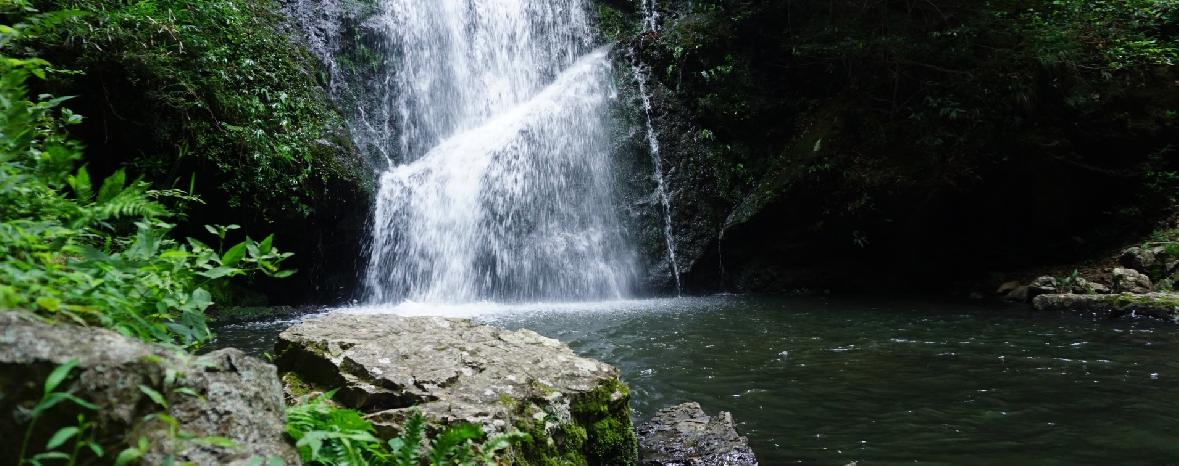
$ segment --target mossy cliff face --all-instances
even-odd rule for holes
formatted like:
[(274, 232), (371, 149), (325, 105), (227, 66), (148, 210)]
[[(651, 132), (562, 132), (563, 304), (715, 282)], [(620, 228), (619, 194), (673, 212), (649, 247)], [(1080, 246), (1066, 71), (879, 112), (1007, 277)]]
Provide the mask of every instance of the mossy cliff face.
[[(1179, 161), (1171, 142), (1178, 136), (1175, 77), (1177, 9), (1098, 0), (1092, 8), (1074, 9), (1057, 2), (976, 2), (941, 0), (903, 8), (884, 2), (806, 2), (660, 1), (662, 24), (657, 32), (638, 32), (638, 2), (599, 1), (622, 25), (602, 24), (622, 42), (618, 69), (625, 70), (632, 55), (650, 68), (650, 91), (677, 241), (686, 243), (679, 260), (686, 283), (747, 290), (777, 290), (804, 287), (943, 287), (950, 281), (1001, 270), (1081, 258), (1145, 232), (1174, 206), (1179, 184)], [(630, 134), (643, 137), (642, 120), (632, 120)]]
[[(58, 67), (81, 72), (55, 76), (51, 93), (76, 96), (70, 106), (85, 117), (75, 134), (86, 144), (90, 171), (101, 174), (126, 165), (130, 173), (144, 175), (155, 187), (195, 191), (205, 202), (188, 207), (188, 217), (180, 226), (182, 234), (208, 240), (203, 224), (241, 224), (248, 235), (259, 238), (273, 231), (283, 248), (297, 253), (291, 264), (301, 272), (283, 285), (284, 293), (269, 293), (279, 301), (338, 300), (356, 276), (374, 184), (374, 170), (355, 147), (344, 120), (323, 87), (318, 61), (283, 30), (286, 19), (272, 0), (212, 0), (196, 2), (169, 0), (126, 2), (111, 0), (38, 0), (34, 4), (40, 11), (75, 10), (80, 14), (37, 33), (20, 44), (28, 54), (42, 56)], [(266, 291), (264, 283), (254, 287)]]
[(275, 349), (276, 359), (289, 397), (298, 398), (316, 391), (337, 388), (335, 400), (343, 405), (363, 411), (382, 437), (396, 437), (411, 412), (419, 411), (434, 424), (475, 423), (489, 433), (516, 430), (530, 434), (533, 440), (514, 448), (513, 465), (625, 465), (637, 463), (637, 442), (630, 418), (629, 389), (619, 380), (617, 369), (600, 362), (576, 356), (567, 346), (529, 331), (508, 331), (457, 319), (427, 318), (405, 318), (390, 316), (334, 315), (307, 321), (283, 332)]

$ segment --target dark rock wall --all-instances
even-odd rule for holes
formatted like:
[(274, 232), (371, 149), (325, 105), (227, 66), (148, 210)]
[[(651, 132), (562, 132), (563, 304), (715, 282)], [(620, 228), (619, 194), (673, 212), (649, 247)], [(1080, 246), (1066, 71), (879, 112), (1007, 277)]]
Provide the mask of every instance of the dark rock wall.
[[(599, 2), (620, 42), (616, 55), (630, 129), (619, 156), (633, 165), (628, 201), (652, 289), (667, 292), (670, 282), (657, 201), (653, 197), (641, 102), (635, 98), (628, 67), (632, 55), (651, 68), (650, 91), (671, 207), (679, 263), (687, 292), (822, 289), (942, 290), (998, 272), (1081, 260), (1142, 236), (1175, 208), (1179, 163), (1173, 141), (1179, 140), (1179, 125), (1174, 124), (1175, 67), (1105, 62), (1095, 43), (1064, 51), (1042, 38), (1091, 22), (1119, 24), (1118, 12), (1056, 17), (1049, 27), (1021, 15), (1030, 9), (1053, 16), (1050, 1), (1016, 6), (943, 0), (905, 7), (888, 2), (837, 2), (828, 6), (801, 2), (708, 1), (659, 3), (663, 20), (659, 32), (639, 32), (638, 2)], [(1117, 34), (1163, 34), (1174, 22)], [(1067, 53), (1072, 62), (1047, 63), (1052, 55)]]

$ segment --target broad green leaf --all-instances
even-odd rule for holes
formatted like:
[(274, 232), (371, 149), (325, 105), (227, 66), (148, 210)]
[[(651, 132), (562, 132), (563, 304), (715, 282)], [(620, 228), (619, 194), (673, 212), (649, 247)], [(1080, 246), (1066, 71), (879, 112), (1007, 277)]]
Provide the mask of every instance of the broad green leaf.
[(140, 391), (149, 397), (152, 401), (161, 406), (168, 409), (168, 404), (165, 398), (161, 393), (150, 387), (141, 384), (138, 387)]
[(269, 253), (272, 249), (272, 247), (274, 236), (272, 233), (259, 243), (259, 247), (260, 253), (264, 255)]
[(64, 398), (83, 408), (94, 410), (98, 409), (97, 405), (96, 405), (71, 394), (65, 394)]
[(143, 452), (137, 448), (130, 447), (120, 452), (115, 459), (114, 466), (125, 466), (142, 457)]
[(73, 358), (56, 367), (47, 378), (44, 385), (43, 396), (47, 396), (56, 389), (80, 361), (79, 358)]
[(273, 274), (273, 277), (278, 278), (286, 278), (293, 275), (298, 271), (291, 269), (287, 270), (282, 270)]
[(180, 387), (174, 390), (175, 394), (176, 393), (182, 394), (193, 397), (200, 397), (198, 392), (192, 388), (188, 387)]
[(80, 429), (75, 426), (68, 426), (60, 429), (50, 438), (45, 447), (46, 450), (53, 450), (63, 445), (65, 442), (79, 433)]
[(212, 279), (217, 279), (233, 275), (240, 271), (239, 268), (221, 266), (223, 267), (216, 267), (207, 271), (199, 272), (196, 274)]
[(193, 442), (200, 444), (223, 448), (235, 448), (239, 445), (234, 440), (219, 436), (209, 436), (205, 437), (200, 437), (192, 439)]
[(222, 266), (231, 267), (237, 264), (246, 254), (247, 244), (245, 241), (230, 248), (229, 250), (225, 252), (221, 259)]
[(48, 296), (43, 296), (36, 299), (36, 303), (38, 307), (47, 311), (56, 311), (60, 309), (62, 304), (61, 300), (54, 297)]
[(202, 288), (196, 288), (192, 293), (189, 300), (190, 304), (196, 307), (197, 309), (202, 311), (213, 304), (212, 297), (210, 293)]

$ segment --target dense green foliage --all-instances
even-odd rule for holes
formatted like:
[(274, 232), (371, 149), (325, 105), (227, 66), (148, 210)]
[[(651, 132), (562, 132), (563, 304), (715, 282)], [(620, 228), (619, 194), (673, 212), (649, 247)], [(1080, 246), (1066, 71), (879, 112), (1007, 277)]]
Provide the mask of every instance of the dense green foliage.
[[(373, 172), (353, 145), (344, 121), (323, 88), (317, 60), (288, 36), (278, 2), (271, 0), (219, 0), (192, 2), (177, 0), (10, 0), (0, 11), (0, 24), (25, 24), (25, 33), (6, 47), (9, 56), (43, 58), (60, 68), (54, 80), (32, 83), (33, 92), (75, 96), (69, 106), (87, 117), (67, 130), (87, 148), (84, 160), (91, 174), (100, 179), (123, 169), (141, 175), (155, 187), (183, 190), (206, 201), (188, 205), (185, 218), (172, 218), (179, 235), (202, 236), (204, 224), (239, 224), (246, 233), (260, 238), (270, 231), (281, 231), (298, 254), (290, 261), (303, 271), (291, 292), (278, 293), (263, 282), (243, 282), (231, 300), (237, 304), (265, 304), (263, 293), (292, 300), (339, 299), (344, 293), (342, 279), (353, 274), (359, 256), (361, 225), (371, 199)], [(30, 17), (44, 17), (37, 12), (54, 12), (55, 21), (32, 24)], [(330, 296), (309, 296), (317, 291)]]
[[(248, 239), (225, 249), (215, 249), (193, 238), (183, 242), (168, 237), (178, 213), (188, 203), (200, 201), (190, 193), (177, 190), (153, 190), (142, 180), (129, 180), (121, 169), (97, 183), (93, 182), (85, 166), (76, 167), (82, 156), (81, 146), (67, 136), (66, 126), (80, 122), (82, 117), (60, 106), (66, 99), (43, 95), (30, 100), (25, 83), (32, 77), (44, 78), (50, 65), (39, 59), (17, 59), (0, 56), (0, 251), (0, 307), (29, 309), (49, 318), (110, 328), (145, 340), (194, 346), (211, 339), (203, 314), (227, 279), (255, 272), (280, 277), (292, 274), (278, 265), (290, 255), (273, 248), (273, 236), (259, 242)], [(19, 29), (4, 29), (0, 45), (9, 43)], [(223, 244), (230, 227), (210, 228)]]
[(375, 435), (374, 428), (358, 411), (336, 407), (330, 403), (331, 392), (313, 398), (288, 410), (287, 432), (295, 441), (302, 460), (308, 464), (327, 465), (360, 465), (417, 466), (424, 463), (433, 466), (490, 465), (500, 464), (499, 457), (513, 444), (528, 439), (527, 434), (513, 433), (493, 436), (480, 443), (485, 437), (480, 427), (470, 424), (452, 425), (437, 435), (425, 449), (421, 448), (427, 425), (422, 415), (416, 412), (409, 416), (400, 436), (383, 443)]
[[(349, 143), (342, 119), (332, 108), (313, 74), (315, 60), (274, 29), (282, 21), (269, 1), (216, 0), (196, 2), (176, 0), (121, 1), (115, 0), (46, 0), (33, 2), (42, 11), (69, 10), (78, 14), (23, 41), (22, 45), (54, 62), (87, 72), (84, 76), (57, 86), (88, 97), (96, 115), (109, 125), (128, 125), (123, 128), (107, 128), (106, 138), (120, 138), (109, 145), (111, 150), (124, 149), (132, 152), (108, 155), (131, 162), (138, 170), (166, 182), (189, 180), (188, 173), (194, 170), (208, 172), (229, 207), (248, 209), (264, 219), (295, 214), (306, 217), (323, 192), (306, 189), (313, 184), (321, 186), (331, 177), (355, 178), (345, 159)], [(95, 103), (97, 98), (121, 100)]]
[[(1024, 132), (1039, 118), (1082, 120), (1098, 112), (1111, 112), (1109, 124), (1174, 124), (1176, 108), (1143, 108), (1140, 113), (1114, 106), (1146, 86), (1164, 86), (1167, 70), (1179, 56), (1179, 3), (1163, 0), (1106, 0), (961, 2), (944, 0), (920, 3), (878, 1), (819, 4), (733, 0), (694, 1), (689, 11), (662, 31), (647, 51), (663, 66), (660, 78), (685, 96), (708, 131), (702, 138), (717, 137), (729, 144), (734, 163), (763, 168), (801, 128), (788, 125), (799, 116), (821, 113), (834, 105), (854, 106), (856, 140), (825, 141), (820, 147), (837, 144), (847, 151), (865, 152), (845, 167), (857, 171), (852, 175), (883, 179), (900, 173), (865, 173), (882, 167), (875, 153), (888, 149), (911, 158), (908, 168), (920, 169), (943, 165), (946, 157), (961, 157), (963, 171), (943, 174), (960, 180), (975, 175), (967, 158), (977, 154), (995, 157), (996, 135), (1009, 131)], [(768, 130), (778, 147), (757, 147), (754, 136)], [(814, 171), (830, 169), (814, 160)]]
[[(763, 240), (799, 246), (781, 260), (896, 264), (913, 258), (896, 256), (924, 247), (957, 259), (950, 265), (929, 257), (929, 266), (979, 264), (1000, 267), (1062, 259), (1090, 248), (1097, 249), (1144, 234), (1173, 207), (1179, 187), (1179, 159), (1174, 142), (1179, 135), (1179, 99), (1175, 62), (1179, 57), (1179, 3), (1169, 0), (901, 1), (885, 0), (816, 2), (740, 0), (673, 1), (660, 32), (625, 34), (641, 59), (654, 67), (653, 77), (685, 111), (696, 130), (691, 137), (711, 152), (710, 172), (730, 206), (745, 204), (753, 214), (766, 213), (753, 228), (779, 237)], [(761, 250), (779, 248), (733, 233), (733, 246), (761, 244)], [(749, 260), (777, 261), (764, 255)], [(1004, 247), (997, 255), (986, 246)]]

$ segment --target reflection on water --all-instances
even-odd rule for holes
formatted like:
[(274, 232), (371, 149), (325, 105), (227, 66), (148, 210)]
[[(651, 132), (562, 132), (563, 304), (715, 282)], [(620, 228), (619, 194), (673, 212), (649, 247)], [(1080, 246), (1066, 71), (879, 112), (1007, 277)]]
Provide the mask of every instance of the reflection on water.
[[(1105, 322), (1055, 315), (1037, 315), (1020, 308), (989, 307), (975, 304), (842, 299), (714, 297), (605, 303), (510, 306), (486, 304), (442, 307), (408, 304), (390, 307), (350, 309), (336, 312), (384, 312), (411, 315), (436, 314), (469, 317), (510, 328), (528, 328), (563, 341), (582, 354), (617, 365), (632, 388), (635, 415), (642, 420), (661, 407), (689, 400), (699, 401), (707, 411), (730, 410), (764, 464), (963, 464), (1165, 464), (1179, 461), (1179, 327), (1143, 322)], [(219, 345), (244, 347), (255, 354), (270, 350), (275, 334), (291, 323), (237, 325), (222, 329)]]

